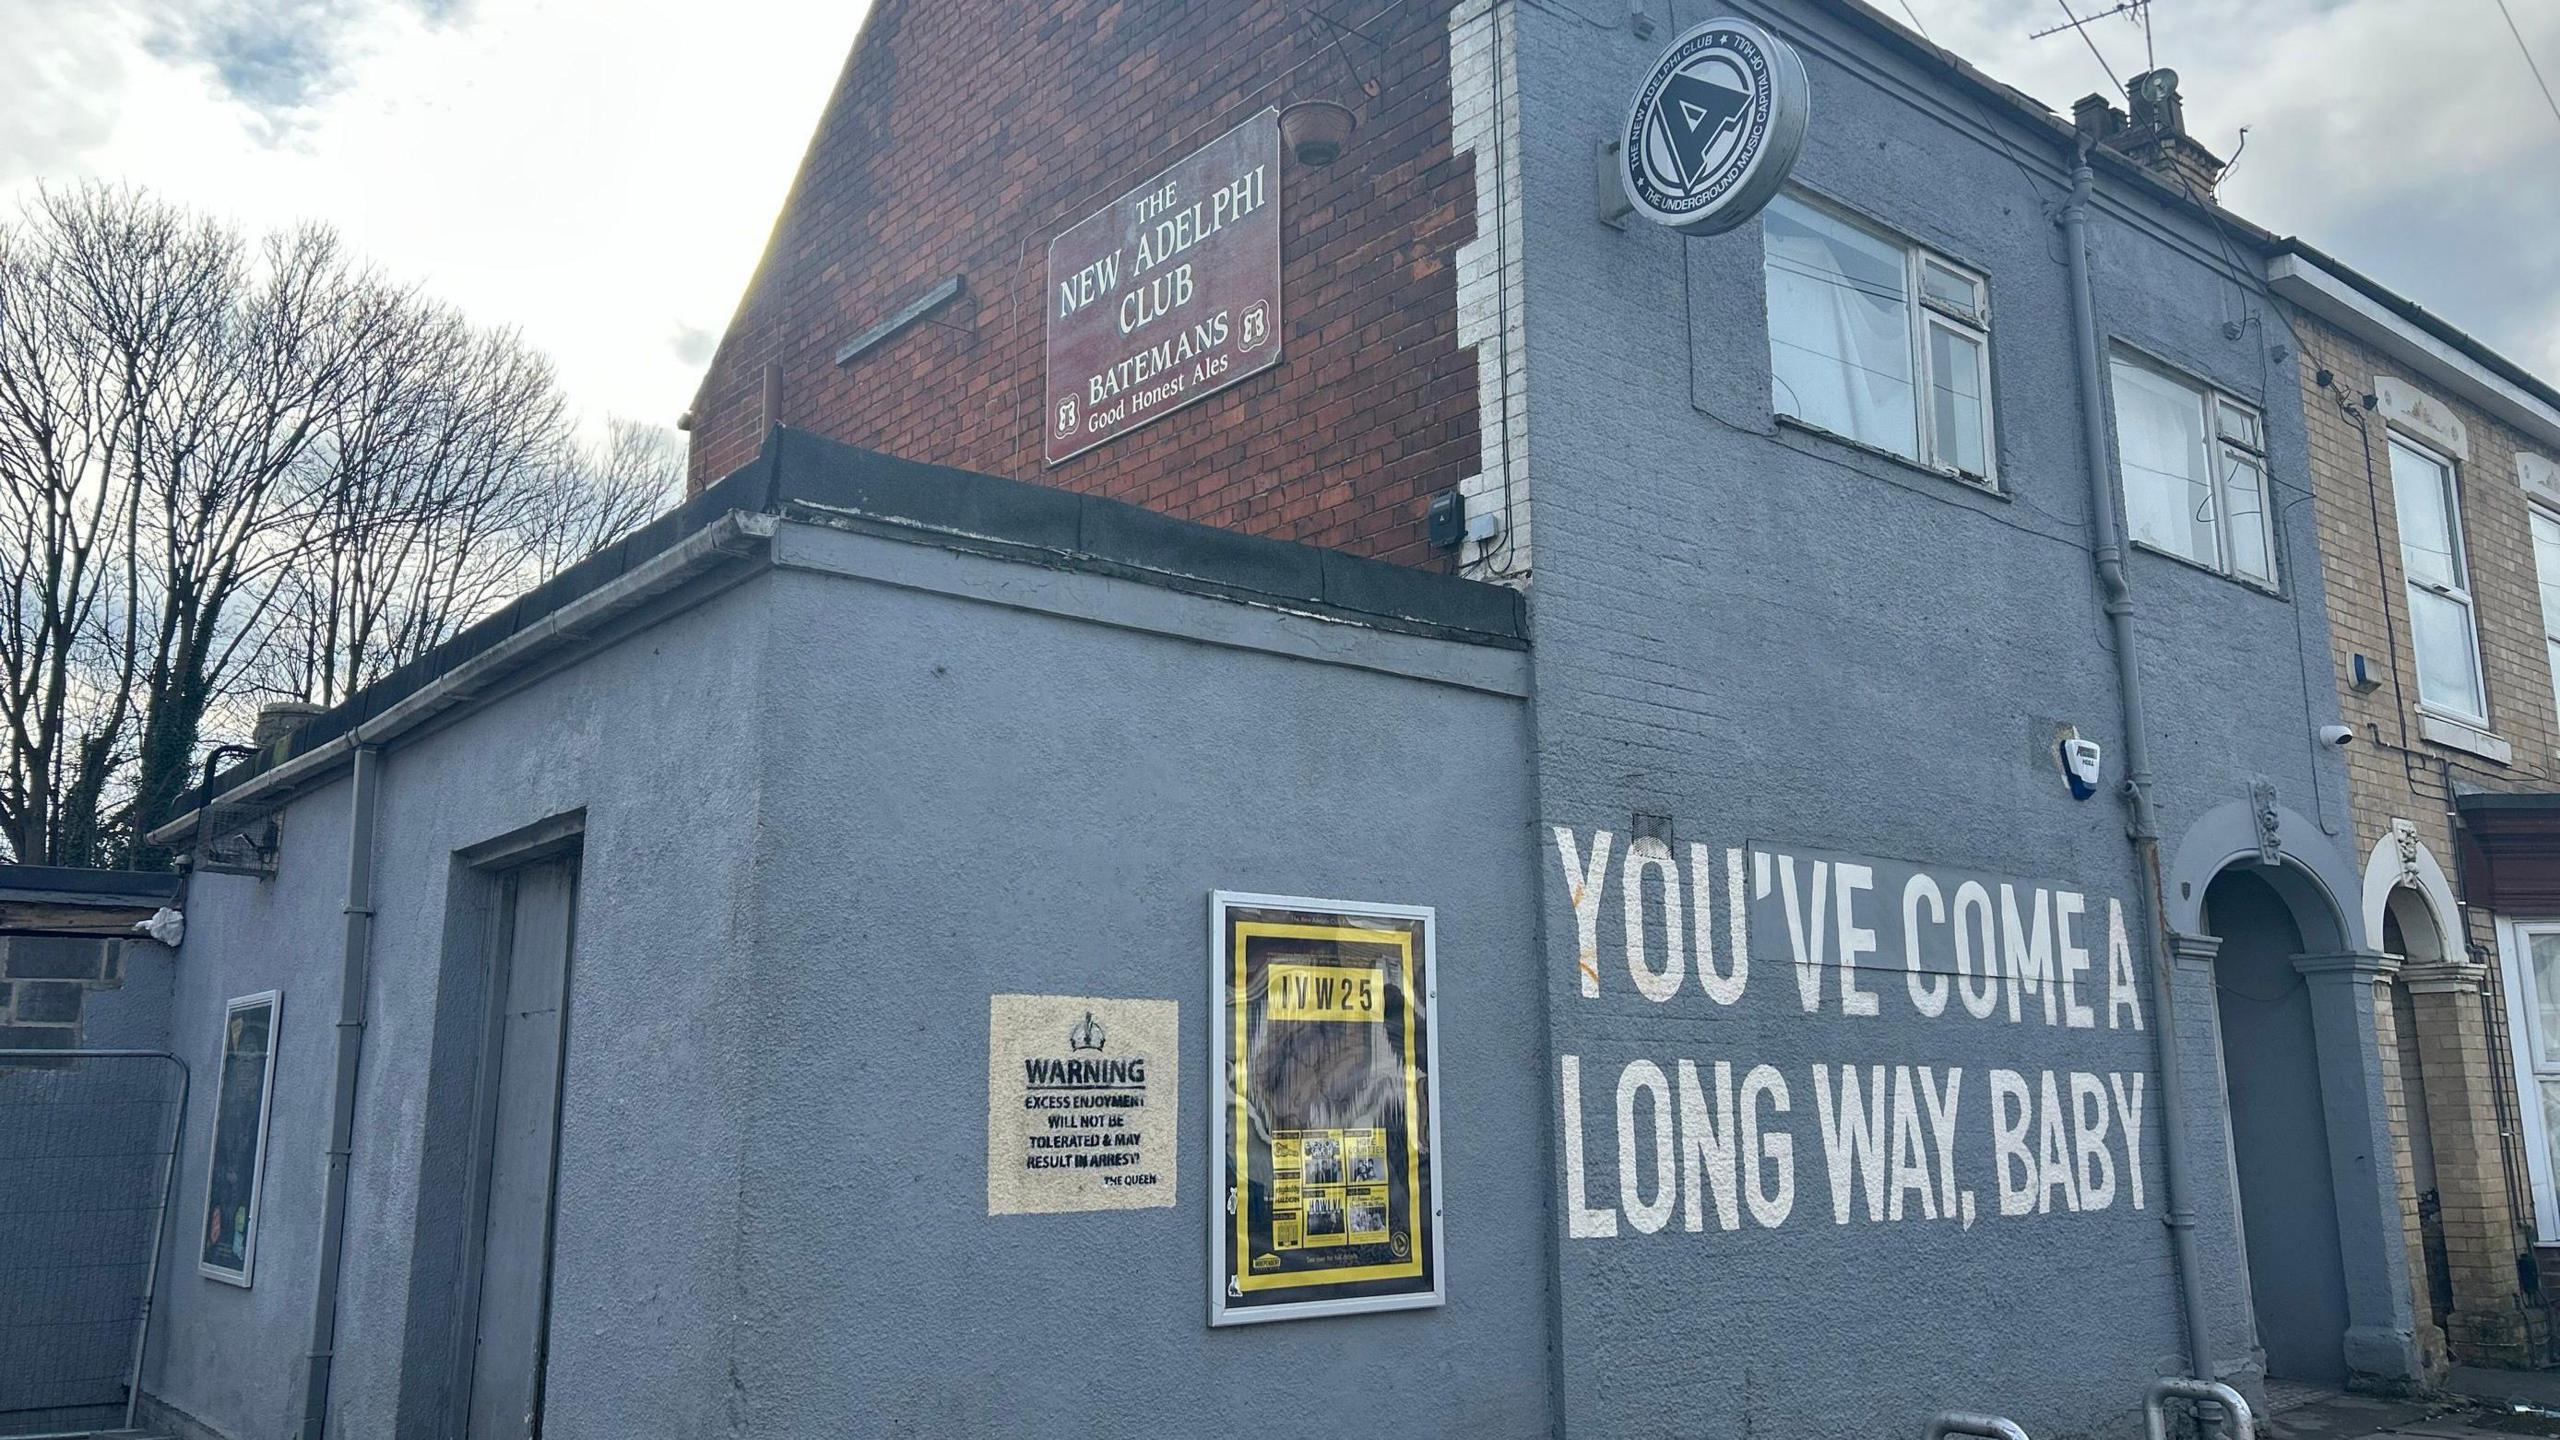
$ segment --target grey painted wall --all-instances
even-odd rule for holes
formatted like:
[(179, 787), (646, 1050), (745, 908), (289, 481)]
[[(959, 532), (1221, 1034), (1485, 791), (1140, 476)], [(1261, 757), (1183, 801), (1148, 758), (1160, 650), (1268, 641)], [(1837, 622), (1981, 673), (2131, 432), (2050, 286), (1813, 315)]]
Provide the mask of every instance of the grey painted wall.
[[(865, 536), (786, 529), (777, 584), (764, 715), (772, 764), (759, 836), (752, 1113), (746, 1145), (737, 1416), (747, 1434), (858, 1429), (942, 1435), (1370, 1434), (1388, 1421), (1421, 1434), (1487, 1437), (1549, 1434), (1539, 994), (1527, 873), (1530, 816), (1524, 706), (1514, 698), (1353, 667), (1442, 652), (1520, 659), (1338, 626), (1295, 627), (1344, 664), (1233, 649), (849, 578), (937, 555)], [(1444, 1309), (1213, 1331), (1205, 1324), (1208, 1105), (1208, 895), (1219, 888), (1437, 906), (1448, 1303)], [(1180, 1203), (1170, 1208), (1076, 1215), (985, 1215), (986, 996), (998, 990), (1173, 999), (1182, 1005)], [(1075, 605), (1107, 593), (1142, 603), (1156, 622), (1236, 619), (1239, 606), (953, 556), (951, 582), (1020, 603)]]
[[(1349, 1434), (1387, 1414), (1426, 1434), (1526, 1437), (1550, 1432), (1543, 1056), (1533, 918), (1525, 657), (878, 538), (784, 525), (775, 569), (385, 757), (376, 928), (332, 1424), (337, 1435), (431, 1434), (447, 1399), (454, 1114), (468, 1112), (455, 1016), (478, 1013), (474, 954), (488, 902), (454, 852), (565, 811), (586, 811), (564, 1094), (546, 1433), (558, 1436), (910, 1431), (944, 1435)], [(1211, 1332), (1206, 1323), (1207, 903), (1219, 886), (1438, 905), (1450, 1304), (1440, 1310)], [(209, 1057), (224, 996), (284, 989), (282, 1046), (254, 1289), (201, 1280), (183, 1243), (149, 1384), (168, 1407), (237, 1440), (284, 1433), (298, 1413), (318, 1209), (349, 796), (342, 780), (291, 805), (279, 878), (198, 880), (176, 996), (178, 1045)], [(1001, 990), (1162, 997), (1182, 1004), (1181, 1203), (1122, 1214), (988, 1217), (984, 1205), (986, 997)], [(191, 1143), (181, 1197), (201, 1195), (202, 1143)]]
[[(2131, 1075), (2153, 1068), (2153, 1033), (1994, 1018), (1920, 1015), (1904, 988), (1900, 877), (1856, 901), (1851, 918), (1880, 932), (1874, 1015), (1844, 1014), (1833, 963), (1814, 1014), (1801, 1007), (1787, 935), (1753, 911), (1751, 982), (1730, 1005), (1690, 983), (1661, 1003), (1639, 994), (1625, 956), (1622, 861), (1634, 829), (1668, 830), (1693, 892), (1688, 846), (1842, 854), (1986, 875), (2123, 902), (2151, 1025), (2151, 954), (2120, 807), (2069, 799), (2050, 753), (2056, 724), (2070, 723), (2109, 746), (2108, 786), (2121, 777), (2120, 707), (2093, 576), (2066, 275), (2049, 210), (2065, 182), (2055, 152), (2012, 130), (2032, 183), (1937, 72), (1885, 53), (1827, 6), (1680, 3), (1671, 30), (1735, 8), (1764, 17), (1804, 53), (1816, 103), (1799, 182), (1987, 273), (2003, 496), (1995, 497), (1846, 444), (1772, 422), (1759, 225), (1697, 241), (1639, 223), (1620, 233), (1590, 218), (1592, 151), (1663, 44), (1547, 5), (1518, 10), (1526, 242), (1528, 415), (1536, 532), (1532, 601), (1541, 821), (1570, 830), (1585, 862), (1600, 830), (1615, 836), (1586, 957), (1564, 864), (1540, 857), (1554, 1051), (1577, 1058), (1587, 1203), (1619, 1213), (1614, 1237), (1565, 1238), (1560, 1268), (1563, 1407), (1572, 1434), (1833, 1437), (1912, 1433), (1946, 1406), (2008, 1413), (2037, 1435), (2134, 1432), (2146, 1379), (2187, 1368), (2162, 1219), (2157, 1076), (2145, 1097), (2146, 1206), (2019, 1216), (1990, 1213), (1996, 1178), (1989, 1072)], [(2096, 222), (2100, 327), (2268, 408), (2286, 594), (2273, 597), (2152, 554), (2134, 557), (2161, 811), (2171, 836), (2266, 775), (2297, 818), (2283, 838), (2307, 868), (2342, 875), (2343, 771), (2310, 737), (2333, 713), (2292, 362), (2269, 360), (2269, 323), (2222, 335), (2242, 304), (2211, 232), (2135, 199), (2110, 200)], [(1632, 1062), (1772, 1065), (1791, 1087), (1795, 1204), (1781, 1224), (1640, 1232), (1621, 1195), (1618, 1087)], [(1986, 1206), (1982, 1219), (1871, 1221), (1855, 1188), (1846, 1224), (1834, 1220), (1815, 1066), (1963, 1068), (1953, 1178)], [(2219, 1123), (2194, 1129), (2207, 1271), (2239, 1273)], [(2197, 1096), (2216, 1101), (2211, 997), (2192, 986), (2182, 1022)], [(2251, 1341), (2243, 1288), (2214, 1286), (2215, 1351), (2245, 1376)], [(1652, 1200), (1656, 1102), (1639, 1069), (1630, 1105), (1639, 1209)], [(1663, 965), (1658, 871), (1645, 871), (1649, 966)], [(1596, 962), (1599, 995), (1583, 998), (1576, 958)]]
[[(581, 1377), (665, 1433), (717, 1433), (726, 1390), (744, 1045), (735, 998), (751, 937), (743, 926), (761, 746), (750, 697), (762, 682), (765, 592), (751, 585), (728, 593), (389, 754), (383, 764), (373, 971), (350, 1194), (331, 1433), (350, 1436), (431, 1433), (443, 1337), (407, 1334), (413, 1286), (440, 1283), (419, 1268), (412, 1241), (451, 1162), (425, 1167), (430, 1120), (462, 1078), (435, 1045), (448, 933), (470, 928), (451, 908), (456, 850), (585, 807), (589, 856), (578, 938), (593, 962), (574, 995), (561, 1171), (562, 1251), (578, 1268), (554, 1324), (591, 1342)], [(246, 1291), (200, 1277), (182, 1226), (145, 1387), (170, 1407), (238, 1440), (288, 1433), (299, 1421), (308, 1338), (345, 893), (348, 786), (343, 778), (290, 806), (278, 878), (199, 877), (193, 888), (175, 998), (174, 1045), (206, 1070), (226, 997), (274, 987), (285, 993), (254, 1286)], [(210, 1087), (200, 1085), (180, 1187), (182, 1214), (202, 1200)], [(405, 1397), (401, 1365), (413, 1343), (417, 1355)]]

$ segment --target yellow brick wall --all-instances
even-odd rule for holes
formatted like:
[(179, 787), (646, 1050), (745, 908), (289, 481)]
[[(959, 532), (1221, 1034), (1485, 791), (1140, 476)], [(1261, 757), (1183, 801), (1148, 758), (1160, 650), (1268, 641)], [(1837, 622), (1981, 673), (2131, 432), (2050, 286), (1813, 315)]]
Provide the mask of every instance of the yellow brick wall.
[[(2297, 317), (2313, 494), (2343, 719), (2357, 734), (2347, 753), (2356, 854), (2360, 863), (2398, 818), (2407, 820), (2450, 875), (2457, 865), (2448, 812), (2455, 787), (2548, 791), (2560, 780), (2560, 716), (2556, 716), (2525, 496), (2513, 460), (2518, 449), (2553, 451), (2456, 399), (2409, 360), (2383, 354), (2309, 316)], [(2491, 916), (2474, 908), (2466, 916), (2470, 957), (2490, 968), (2481, 994), (2393, 995), (2416, 1016), (2447, 1260), (2457, 1299), (2449, 1340), (2458, 1359), (2522, 1364), (2541, 1358), (2542, 1319), (2523, 1316), (2515, 1264), (2532, 1239), (2523, 1157), (2510, 1137), (2539, 1115), (2518, 1110)], [(2419, 733), (2418, 695), (2383, 416), (2360, 405), (2382, 375), (2396, 376), (2440, 402), (2466, 426), (2471, 454), (2457, 471), (2462, 527), (2492, 732), (2514, 752), (2508, 765), (2427, 741)], [(2382, 685), (2366, 695), (2349, 687), (2351, 658), (2360, 653)], [(2417, 1315), (2429, 1312), (2424, 1266), (2413, 1266)], [(2421, 1097), (2394, 1094), (2394, 1122), (2406, 1145), (2405, 1107)], [(2342, 398), (2370, 427), (2370, 473), (2365, 436), (2339, 406)], [(2415, 1191), (2404, 1191), (2413, 1238), (2418, 1228)], [(2520, 1329), (2503, 1314), (2476, 1313), (2516, 1305)], [(2324, 367), (2334, 375), (2332, 389), (2316, 383)]]

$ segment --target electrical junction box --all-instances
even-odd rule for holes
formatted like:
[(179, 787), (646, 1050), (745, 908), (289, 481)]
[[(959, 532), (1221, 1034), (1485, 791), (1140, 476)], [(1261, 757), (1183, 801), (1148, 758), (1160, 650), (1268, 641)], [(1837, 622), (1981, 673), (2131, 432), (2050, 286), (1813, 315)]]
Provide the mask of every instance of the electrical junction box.
[(1459, 491), (1452, 489), (1437, 493), (1430, 498), (1426, 515), (1426, 533), (1429, 545), (1441, 549), (1454, 549), (1463, 543), (1467, 536), (1465, 498)]

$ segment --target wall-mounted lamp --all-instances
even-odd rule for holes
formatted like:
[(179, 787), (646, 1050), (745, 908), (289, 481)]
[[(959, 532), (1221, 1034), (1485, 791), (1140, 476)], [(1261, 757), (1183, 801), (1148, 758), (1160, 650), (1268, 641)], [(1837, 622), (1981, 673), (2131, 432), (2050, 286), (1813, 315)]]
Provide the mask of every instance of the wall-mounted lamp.
[(1299, 164), (1314, 168), (1328, 167), (1336, 162), (1356, 127), (1356, 118), (1350, 108), (1328, 100), (1305, 100), (1284, 108), (1279, 118), (1282, 141)]

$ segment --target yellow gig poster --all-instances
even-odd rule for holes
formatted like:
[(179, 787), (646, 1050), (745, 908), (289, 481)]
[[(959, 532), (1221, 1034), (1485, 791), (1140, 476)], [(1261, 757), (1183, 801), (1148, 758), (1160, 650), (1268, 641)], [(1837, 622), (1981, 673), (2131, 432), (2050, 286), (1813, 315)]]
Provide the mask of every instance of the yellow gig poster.
[(1213, 1076), (1218, 1079), (1211, 1174), (1226, 1177), (1213, 1195), (1211, 1323), (1217, 1325), (1441, 1304), (1439, 1193), (1432, 1155), (1436, 1135), (1434, 915), (1430, 909), (1221, 892), (1213, 896)]

